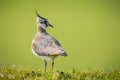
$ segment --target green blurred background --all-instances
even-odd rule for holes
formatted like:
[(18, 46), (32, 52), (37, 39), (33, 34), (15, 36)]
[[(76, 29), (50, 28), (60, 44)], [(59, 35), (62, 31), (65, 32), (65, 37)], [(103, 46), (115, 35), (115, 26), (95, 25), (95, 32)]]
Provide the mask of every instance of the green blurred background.
[[(22, 66), (26, 65), (31, 66), (35, 68), (38, 68), (43, 69), (43, 61), (34, 55), (31, 50), (31, 42), (34, 37), (36, 33), (36, 15), (33, 9), (37, 10), (40, 15), (48, 19), (51, 24), (54, 25), (54, 28), (47, 28), (48, 33), (58, 39), (68, 54), (68, 57), (58, 57), (55, 61), (55, 69), (58, 70), (68, 70), (74, 67), (78, 68), (78, 69), (95, 68), (102, 68), (112, 66), (120, 66), (120, 1), (118, 0), (93, 0), (95, 1), (87, 0), (35, 0), (0, 0), (0, 67), (8, 65), (22, 65)], [(51, 66), (51, 61), (48, 61), (48, 67), (50, 70)]]

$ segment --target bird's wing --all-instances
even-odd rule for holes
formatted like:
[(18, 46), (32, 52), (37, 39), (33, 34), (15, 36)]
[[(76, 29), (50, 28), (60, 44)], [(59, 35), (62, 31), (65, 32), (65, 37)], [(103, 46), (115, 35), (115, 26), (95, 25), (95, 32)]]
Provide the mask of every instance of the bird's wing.
[(64, 51), (64, 50), (59, 42), (54, 38), (50, 36), (45, 40), (47, 40), (47, 44), (48, 44), (46, 48), (46, 52), (47, 52), (51, 55), (59, 55), (65, 52)]
[(37, 38), (39, 39), (34, 39), (32, 42), (32, 49), (34, 53), (40, 56), (47, 56), (48, 55), (45, 51), (45, 42), (44, 38)]
[(39, 39), (34, 39), (32, 43), (32, 48), (35, 53), (40, 56), (45, 56), (52, 55), (50, 56), (55, 55), (60, 55), (65, 52), (62, 47), (60, 43), (54, 38), (50, 36), (46, 36), (46, 37)]

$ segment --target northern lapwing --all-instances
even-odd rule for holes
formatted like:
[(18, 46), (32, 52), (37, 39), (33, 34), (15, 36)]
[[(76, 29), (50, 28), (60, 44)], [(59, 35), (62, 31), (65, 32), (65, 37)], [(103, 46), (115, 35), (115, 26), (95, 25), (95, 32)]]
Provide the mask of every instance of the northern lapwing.
[(35, 11), (37, 16), (36, 22), (37, 28), (37, 32), (32, 42), (32, 52), (37, 56), (38, 56), (44, 60), (44, 69), (46, 73), (47, 61), (48, 60), (52, 60), (52, 73), (53, 71), (54, 65), (54, 61), (56, 57), (61, 56), (67, 56), (67, 54), (64, 50), (60, 43), (53, 37), (48, 34), (46, 30), (46, 29), (48, 26), (53, 27), (48, 21), (47, 19), (41, 16), (36, 12), (38, 11)]

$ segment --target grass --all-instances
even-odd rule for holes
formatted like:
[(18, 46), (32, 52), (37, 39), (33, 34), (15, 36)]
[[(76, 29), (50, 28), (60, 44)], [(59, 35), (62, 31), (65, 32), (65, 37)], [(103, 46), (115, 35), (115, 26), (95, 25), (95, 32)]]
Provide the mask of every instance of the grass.
[(23, 67), (14, 65), (12, 66), (5, 67), (0, 69), (0, 80), (120, 80), (120, 68), (115, 68), (99, 70), (93, 69), (84, 70), (78, 71), (78, 70), (73, 68), (72, 70), (68, 71), (57, 71), (53, 73), (49, 71), (45, 73), (43, 72), (45, 71), (29, 68), (31, 67)]

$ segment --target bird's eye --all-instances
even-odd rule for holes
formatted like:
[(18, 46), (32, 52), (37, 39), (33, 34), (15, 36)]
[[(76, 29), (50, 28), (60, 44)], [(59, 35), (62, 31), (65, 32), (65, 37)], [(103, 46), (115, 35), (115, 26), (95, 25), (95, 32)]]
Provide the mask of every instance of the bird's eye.
[(44, 23), (47, 23), (47, 21), (44, 21)]

